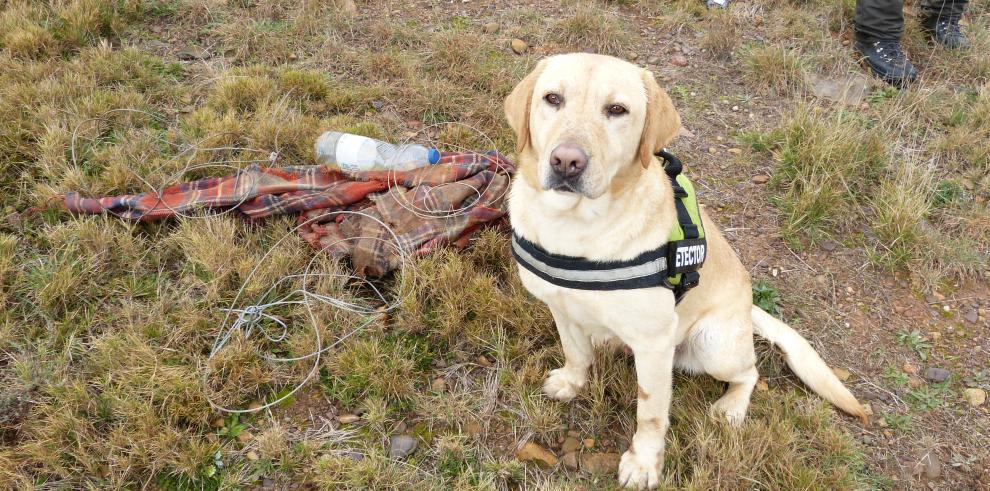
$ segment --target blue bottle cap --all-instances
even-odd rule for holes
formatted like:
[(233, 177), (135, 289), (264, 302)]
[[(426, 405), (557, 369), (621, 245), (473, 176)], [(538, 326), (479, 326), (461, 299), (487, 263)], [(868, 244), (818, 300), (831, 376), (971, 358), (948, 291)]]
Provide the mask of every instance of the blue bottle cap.
[(428, 160), (431, 165), (437, 164), (441, 158), (441, 154), (438, 149), (434, 148), (430, 148), (428, 152)]

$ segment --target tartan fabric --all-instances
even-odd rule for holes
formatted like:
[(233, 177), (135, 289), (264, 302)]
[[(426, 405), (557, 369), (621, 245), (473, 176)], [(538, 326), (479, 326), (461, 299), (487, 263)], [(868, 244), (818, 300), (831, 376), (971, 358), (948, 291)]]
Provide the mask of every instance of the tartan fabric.
[[(424, 255), (444, 243), (463, 248), (473, 233), (481, 226), (495, 222), (504, 216), (503, 201), (515, 166), (499, 153), (447, 152), (436, 165), (405, 171), (378, 171), (347, 173), (325, 166), (291, 166), (277, 169), (254, 164), (231, 176), (204, 179), (174, 185), (158, 192), (99, 198), (84, 198), (72, 191), (64, 196), (64, 205), (71, 212), (79, 214), (109, 214), (134, 221), (152, 221), (204, 209), (222, 210), (234, 208), (252, 220), (274, 215), (298, 214), (300, 236), (315, 248), (337, 256), (349, 256), (357, 273), (369, 276), (381, 276), (398, 267), (401, 255), (395, 248), (395, 238), (377, 219), (389, 226), (398, 238), (398, 243), (407, 254)], [(358, 215), (337, 212), (358, 210), (374, 218)]]

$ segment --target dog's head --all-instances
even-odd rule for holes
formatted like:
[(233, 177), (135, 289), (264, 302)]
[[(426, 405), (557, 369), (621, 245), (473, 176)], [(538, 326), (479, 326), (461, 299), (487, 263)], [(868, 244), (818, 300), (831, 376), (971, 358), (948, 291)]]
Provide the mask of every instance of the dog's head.
[[(615, 177), (640, 165), (646, 168), (654, 159), (653, 154), (672, 140), (680, 127), (680, 119), (669, 97), (659, 86), (649, 71), (614, 57), (581, 53), (555, 56), (542, 60), (533, 71), (518, 84), (506, 99), (505, 112), (509, 123), (515, 133), (523, 178), (538, 189), (568, 193), (593, 199), (601, 196), (609, 189)], [(524, 164), (535, 160), (536, 166)]]

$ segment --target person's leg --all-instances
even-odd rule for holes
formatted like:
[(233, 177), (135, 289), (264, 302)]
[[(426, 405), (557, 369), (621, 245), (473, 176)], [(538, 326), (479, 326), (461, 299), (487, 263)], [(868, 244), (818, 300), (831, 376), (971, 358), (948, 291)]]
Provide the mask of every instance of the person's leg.
[(968, 0), (923, 0), (920, 4), (921, 17), (923, 21), (932, 18), (951, 18), (958, 19), (962, 17), (968, 4)]
[(904, 20), (903, 13), (903, 0), (857, 0), (855, 15), (856, 39), (860, 41), (891, 40), (900, 40), (903, 33)]
[(957, 49), (969, 47), (969, 41), (960, 29), (959, 22), (965, 11), (969, 0), (922, 0), (921, 5), (921, 21), (923, 29), (930, 35), (933, 40), (949, 49)]

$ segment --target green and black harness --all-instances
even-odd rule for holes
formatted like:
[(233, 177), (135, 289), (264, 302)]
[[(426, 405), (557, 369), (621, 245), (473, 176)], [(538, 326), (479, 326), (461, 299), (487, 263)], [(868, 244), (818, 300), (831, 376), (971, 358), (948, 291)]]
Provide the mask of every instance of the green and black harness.
[(678, 303), (690, 289), (698, 285), (700, 278), (699, 270), (703, 264), (707, 254), (707, 242), (695, 191), (691, 182), (682, 174), (683, 166), (679, 159), (663, 149), (656, 155), (665, 161), (664, 170), (672, 185), (677, 216), (677, 221), (667, 242), (632, 259), (624, 261), (593, 261), (581, 257), (565, 256), (551, 253), (513, 232), (512, 252), (520, 265), (542, 279), (558, 286), (575, 289), (605, 291), (660, 287), (671, 289)]

